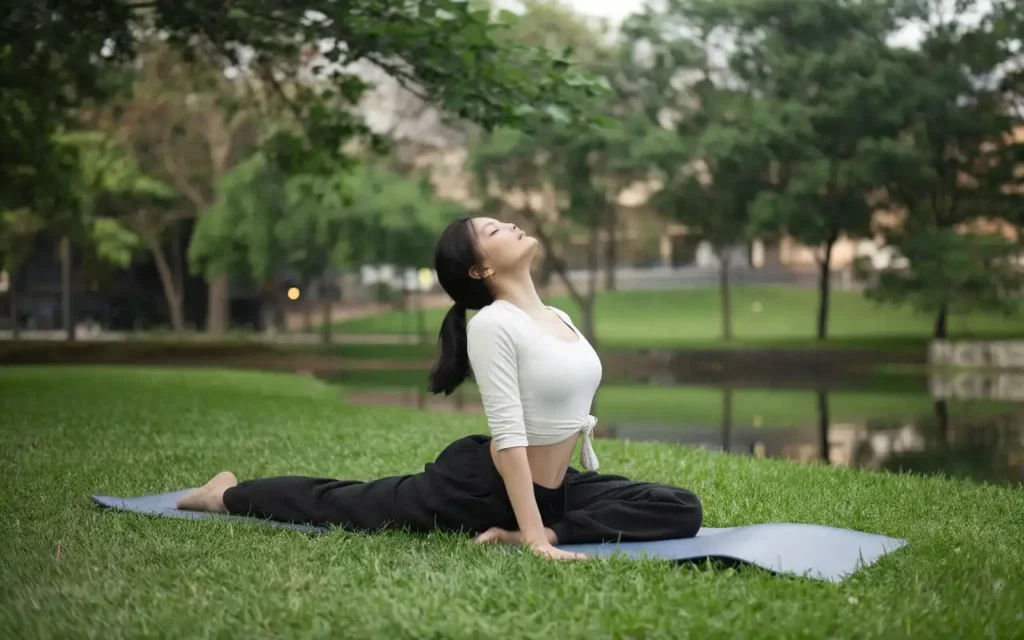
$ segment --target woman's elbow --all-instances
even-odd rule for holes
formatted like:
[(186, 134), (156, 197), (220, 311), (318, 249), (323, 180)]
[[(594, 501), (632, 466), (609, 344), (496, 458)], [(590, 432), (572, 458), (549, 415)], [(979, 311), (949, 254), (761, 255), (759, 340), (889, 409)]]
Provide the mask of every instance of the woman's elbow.
[(507, 452), (518, 449), (525, 450), (529, 443), (527, 437), (522, 432), (516, 432), (506, 433), (498, 432), (493, 435), (493, 439), (496, 451), (499, 453)]
[(519, 470), (529, 470), (529, 461), (526, 452), (526, 444), (514, 444), (496, 448), (495, 465), (500, 475), (507, 478), (511, 475), (515, 475)]

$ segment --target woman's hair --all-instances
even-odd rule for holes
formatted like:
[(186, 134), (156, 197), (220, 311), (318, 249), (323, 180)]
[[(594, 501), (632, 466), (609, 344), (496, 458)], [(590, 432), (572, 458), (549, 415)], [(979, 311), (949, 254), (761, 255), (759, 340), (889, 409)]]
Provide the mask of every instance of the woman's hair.
[(481, 263), (475, 231), (471, 218), (465, 217), (453, 221), (442, 233), (435, 248), (435, 268), (440, 285), (455, 303), (445, 316), (439, 334), (439, 356), (430, 373), (429, 390), (433, 393), (451, 394), (469, 375), (470, 369), (467, 345), (467, 309), (479, 310), (493, 302), (494, 297), (483, 278), (470, 277), (470, 270)]

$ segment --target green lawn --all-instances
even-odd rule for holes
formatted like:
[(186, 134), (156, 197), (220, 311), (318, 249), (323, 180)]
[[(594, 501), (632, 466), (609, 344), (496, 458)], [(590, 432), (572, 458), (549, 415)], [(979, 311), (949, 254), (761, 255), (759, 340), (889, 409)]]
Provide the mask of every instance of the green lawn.
[(349, 344), (276, 345), (228, 338), (223, 340), (198, 341), (152, 340), (138, 339), (120, 342), (56, 341), (42, 341), (12, 340), (0, 341), (0, 362), (16, 362), (30, 359), (42, 362), (80, 362), (85, 363), (135, 359), (139, 362), (159, 362), (166, 359), (204, 361), (242, 357), (254, 358), (299, 356), (334, 357), (355, 360), (428, 361), (437, 357), (437, 341), (431, 340), (421, 344), (389, 344), (385, 343)]
[(1024, 624), (1020, 604), (1024, 599), (1024, 491), (941, 479), (876, 474), (725, 455), (658, 444), (599, 441), (603, 470), (691, 487), (703, 497), (708, 527), (775, 521), (813, 522), (905, 537), (910, 546), (839, 585), (772, 576), (763, 572), (616, 560), (561, 564), (485, 548), (451, 536), (335, 535), (314, 538), (295, 532), (221, 522), (192, 522), (99, 511), (90, 504), (88, 494), (133, 495), (187, 487), (226, 467), (244, 477), (291, 472), (357, 478), (416, 471), (454, 437), (481, 429), (478, 417), (345, 406), (335, 388), (304, 377), (239, 372), (35, 367), (0, 370), (0, 513), (4, 514), (0, 530), (0, 621), (7, 637), (159, 637), (400, 638), (809, 637), (1015, 637)]
[[(613, 292), (598, 295), (597, 331), (603, 346), (720, 346), (720, 306), (717, 289), (693, 288), (680, 290)], [(733, 293), (735, 346), (816, 346), (815, 333), (817, 291), (812, 288), (785, 286), (736, 287)], [(868, 346), (890, 349), (918, 349), (929, 339), (934, 318), (916, 313), (910, 309), (876, 305), (855, 292), (833, 291), (830, 319), (830, 346)], [(984, 315), (951, 317), (950, 329), (953, 336), (1024, 336), (1024, 323), (1021, 319)], [(351, 320), (337, 325), (338, 332), (374, 334), (414, 333), (417, 326), (412, 312), (394, 312), (381, 315)], [(435, 336), (446, 309), (428, 310), (426, 325), (430, 336)], [(580, 319), (578, 309), (569, 298), (550, 298), (549, 303), (564, 309), (576, 320)], [(755, 311), (755, 303), (760, 303), (760, 311)]]

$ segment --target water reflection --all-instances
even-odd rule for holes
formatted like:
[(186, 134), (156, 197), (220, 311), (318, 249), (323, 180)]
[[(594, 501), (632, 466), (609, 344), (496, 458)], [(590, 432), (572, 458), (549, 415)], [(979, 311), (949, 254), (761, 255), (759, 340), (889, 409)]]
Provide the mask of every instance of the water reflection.
[[(723, 451), (735, 454), (786, 459), (793, 461), (916, 474), (939, 474), (998, 484), (1024, 484), (1024, 404), (984, 404), (958, 405), (946, 398), (929, 399), (907, 415), (851, 419), (832, 412), (832, 393), (822, 390), (814, 391), (816, 420), (808, 413), (797, 425), (773, 424), (757, 416), (742, 425), (737, 404), (738, 390), (727, 387), (719, 389), (721, 403), (719, 424), (683, 423), (678, 419), (630, 421), (602, 419), (594, 433), (598, 437), (663, 442)], [(434, 396), (422, 390), (403, 388), (366, 390), (352, 387), (345, 392), (350, 402), (372, 405), (401, 405), (434, 411), (483, 412), (478, 395), (461, 389), (448, 398)], [(845, 404), (850, 405), (850, 394), (845, 394)]]
[[(935, 413), (904, 420), (879, 418), (851, 421), (833, 421), (830, 417), (828, 393), (819, 391), (817, 395), (818, 425), (783, 427), (737, 427), (731, 420), (732, 409), (723, 407), (723, 419), (720, 427), (620, 423), (603, 429), (602, 437), (663, 442), (720, 450), (731, 453), (874, 470), (919, 474), (939, 474), (998, 484), (1024, 484), (1024, 406), (985, 417), (952, 418), (948, 401), (935, 401)], [(722, 402), (731, 405), (733, 393), (725, 390)]]

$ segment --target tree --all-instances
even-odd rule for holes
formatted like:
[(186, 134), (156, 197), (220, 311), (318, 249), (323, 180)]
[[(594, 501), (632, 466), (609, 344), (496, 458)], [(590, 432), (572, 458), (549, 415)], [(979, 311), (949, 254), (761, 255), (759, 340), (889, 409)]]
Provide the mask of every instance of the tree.
[(0, 213), (0, 270), (6, 272), (8, 279), (8, 297), (13, 339), (17, 340), (20, 336), (18, 285), (18, 277), (21, 266), (30, 253), (33, 239), (45, 226), (45, 221), (31, 210), (25, 207)]
[(113, 207), (123, 207), (130, 200), (137, 203), (147, 199), (161, 200), (172, 195), (166, 187), (140, 174), (110, 140), (95, 132), (74, 132), (58, 135), (54, 141), (61, 155), (69, 160), (61, 209), (41, 213), (26, 207), (3, 212), (0, 216), (0, 266), (10, 274), (11, 284), (9, 292), (11, 318), (15, 339), (19, 334), (17, 285), (18, 271), (31, 251), (34, 236), (46, 232), (61, 238), (60, 246), (62, 266), (62, 303), (68, 340), (73, 339), (70, 250), (73, 240), (84, 258), (106, 267), (126, 268), (138, 243), (138, 237), (110, 215)]
[[(208, 277), (230, 277), (254, 285), (263, 293), (268, 310), (272, 310), (275, 319), (267, 324), (276, 325), (281, 300), (276, 278), (293, 265), (288, 262), (303, 258), (301, 242), (291, 246), (288, 241), (300, 240), (294, 230), (324, 222), (308, 218), (323, 212), (303, 201), (295, 202), (295, 196), (312, 196), (308, 191), (297, 192), (288, 185), (291, 178), (262, 154), (257, 153), (226, 172), (217, 182), (214, 202), (196, 224), (188, 251), (188, 259), (193, 272), (202, 273)], [(334, 225), (327, 224), (327, 242), (337, 237)]]
[(883, 302), (897, 304), (910, 303), (915, 309), (937, 315), (934, 337), (942, 340), (948, 336), (947, 318), (951, 314), (987, 311), (1013, 315), (1021, 310), (1020, 299), (1024, 289), (1024, 270), (1015, 262), (1020, 254), (1020, 246), (998, 233), (979, 233), (948, 228), (936, 230), (916, 230), (897, 237), (895, 243), (909, 266), (902, 268), (890, 267), (881, 272), (877, 285), (867, 292), (870, 298)]
[[(180, 197), (173, 208), (149, 211), (145, 221), (147, 244), (156, 247), (154, 257), (166, 291), (171, 269), (161, 248), (165, 232), (174, 231), (181, 221), (201, 216), (215, 203), (216, 182), (241, 160), (254, 152), (265, 133), (261, 110), (256, 106), (261, 98), (240, 81), (227, 78), (221, 68), (213, 64), (190, 62), (158, 37), (151, 37), (137, 45), (138, 58), (135, 72), (131, 75), (131, 91), (85, 114), (87, 123), (115, 137), (131, 155), (144, 172), (173, 187)], [(228, 327), (228, 279), (225, 273), (209, 273), (206, 329), (213, 334), (223, 333)], [(179, 313), (184, 301), (180, 290), (175, 305)]]
[(80, 168), (81, 188), (81, 202), (92, 230), (89, 243), (105, 262), (124, 268), (130, 264), (135, 249), (141, 244), (150, 252), (160, 279), (172, 328), (177, 332), (184, 331), (183, 291), (176, 281), (162, 243), (164, 232), (170, 226), (187, 215), (181, 213), (180, 196), (163, 182), (143, 173), (129, 152), (118, 141), (99, 131), (83, 131), (66, 135), (65, 139), (80, 151), (76, 165)]
[[(431, 263), (433, 243), (444, 224), (455, 216), (453, 208), (434, 197), (421, 181), (401, 176), (377, 164), (364, 163), (332, 175), (312, 174), (285, 174), (277, 165), (258, 153), (227, 173), (218, 184), (217, 203), (199, 220), (188, 252), (192, 270), (225, 273), (260, 287), (271, 308), (281, 303), (275, 279), (289, 271), (297, 274), (304, 292), (332, 266), (341, 268), (372, 262), (393, 262), (409, 268), (425, 266)], [(330, 336), (330, 299), (325, 299), (325, 335)]]
[[(909, 301), (917, 308), (935, 314), (934, 338), (947, 338), (949, 314), (955, 310), (990, 309), (1008, 312), (1014, 307), (1005, 298), (1020, 292), (1012, 283), (1019, 277), (1010, 259), (1016, 248), (1010, 240), (972, 229), (980, 225), (1012, 228), (1014, 219), (1024, 208), (1024, 175), (1020, 175), (1023, 143), (1014, 139), (1013, 128), (1022, 124), (1005, 85), (1015, 57), (1013, 41), (1020, 36), (993, 27), (1000, 15), (984, 1), (960, 0), (956, 15), (931, 14), (932, 6), (915, 7), (909, 18), (923, 25), (924, 41), (909, 60), (914, 72), (904, 91), (915, 118), (900, 139), (879, 141), (873, 145), (879, 182), (884, 188), (886, 206), (903, 219), (887, 228), (886, 239), (909, 263), (909, 267), (884, 271), (871, 293), (874, 298), (892, 302)], [(979, 14), (977, 22), (964, 20), (963, 14)]]
[(817, 247), (820, 269), (817, 338), (827, 338), (832, 250), (841, 237), (855, 237), (870, 232), (874, 207), (870, 200), (877, 186), (874, 155), (865, 151), (874, 141), (893, 138), (902, 132), (912, 111), (903, 107), (910, 70), (903, 54), (887, 46), (886, 38), (893, 33), (896, 17), (885, 1), (787, 0), (759, 3), (736, 0), (728, 3), (699, 3), (700, 11), (716, 16), (734, 33), (736, 46), (730, 57), (730, 68), (759, 98), (759, 119), (750, 125), (767, 124), (757, 133), (771, 152), (776, 170), (772, 190), (760, 193), (753, 205), (754, 222), (760, 230), (782, 230), (806, 246)]
[(734, 248), (749, 236), (752, 203), (768, 183), (770, 156), (764, 142), (764, 133), (773, 123), (765, 121), (750, 85), (738, 81), (737, 74), (715, 62), (728, 24), (723, 22), (716, 6), (708, 6), (701, 0), (669, 3), (664, 11), (649, 10), (632, 18), (626, 28), (634, 58), (647, 59), (645, 100), (652, 127), (637, 153), (657, 168), (661, 187), (652, 199), (652, 205), (663, 215), (685, 225), (688, 233), (709, 243), (718, 259), (722, 338), (729, 341), (733, 336), (729, 274)]
[[(535, 137), (548, 151), (560, 149), (571, 155), (570, 147), (588, 155), (588, 175), (578, 174), (580, 189), (592, 188), (605, 197), (593, 200), (601, 209), (593, 217), (590, 212), (565, 212), (581, 230), (588, 232), (595, 247), (588, 255), (588, 263), (597, 261), (602, 235), (604, 235), (604, 290), (615, 290), (616, 283), (619, 213), (617, 203), (620, 193), (635, 181), (646, 177), (646, 166), (637, 164), (632, 154), (632, 141), (646, 131), (646, 121), (635, 113), (627, 98), (631, 88), (631, 68), (607, 22), (578, 14), (570, 6), (559, 0), (528, 0), (522, 3), (524, 11), (509, 36), (522, 43), (538, 43), (554, 52), (570, 51), (580, 67), (609, 88), (592, 106), (592, 112), (602, 125), (583, 131), (556, 121), (549, 124), (543, 133), (535, 132)], [(563, 180), (564, 186), (572, 185), (572, 176), (565, 175)], [(590, 278), (594, 277), (594, 267), (590, 267)], [(552, 161), (549, 166), (558, 166), (558, 161)]]
[[(182, 2), (104, 0), (88, 3), (41, 0), (10, 10), (1, 33), (5, 45), (0, 55), (0, 81), (6, 89), (0, 99), (0, 145), (6, 150), (0, 164), (0, 211), (29, 207), (37, 211), (56, 211), (71, 198), (61, 187), (70, 167), (52, 137), (64, 126), (77, 120), (79, 109), (121, 88), (108, 71), (129, 69), (146, 41), (157, 35), (190, 62), (200, 60), (247, 82), (279, 112), (285, 109), (293, 115), (293, 127), (279, 129), (263, 143), (266, 154), (293, 174), (298, 165), (330, 174), (344, 158), (346, 143), (365, 130), (354, 109), (367, 85), (353, 69), (357, 63), (369, 63), (390, 75), (423, 99), (486, 128), (512, 123), (527, 126), (552, 120), (578, 120), (577, 103), (596, 89), (564, 56), (502, 38), (511, 14), (503, 11), (495, 21), (489, 8), (452, 0), (390, 3), (362, 0), (342, 3), (326, 0), (300, 5), (280, 0), (186, 0)], [(212, 281), (208, 326), (216, 332), (226, 327), (226, 279)]]
[[(0, 78), (4, 86), (0, 139), (5, 152), (1, 168), (4, 210), (30, 205), (47, 190), (53, 169), (62, 163), (51, 137), (82, 104), (107, 92), (103, 70), (135, 60), (139, 34), (158, 33), (191, 60), (217, 55), (222, 65), (261, 78), (305, 125), (304, 146), (338, 153), (351, 131), (352, 115), (344, 110), (324, 108), (340, 99), (353, 105), (364, 86), (350, 70), (357, 61), (370, 62), (449, 111), (487, 127), (571, 116), (581, 92), (586, 93), (590, 85), (565, 59), (546, 50), (501, 40), (502, 23), (493, 20), (489, 9), (451, 0), (390, 3), (362, 0), (342, 3), (324, 0), (299, 5), (281, 0), (185, 0), (181, 2), (104, 0), (88, 3), (41, 0), (12, 9), (5, 18), (2, 35), (5, 46), (0, 56)], [(300, 90), (288, 95), (281, 78), (320, 77), (330, 86)]]
[[(352, 195), (349, 210), (348, 234), (353, 238), (364, 238), (362, 242), (343, 243), (335, 259), (337, 265), (374, 264), (389, 264), (398, 266), (401, 280), (401, 308), (407, 310), (410, 298), (406, 284), (409, 274), (421, 268), (432, 268), (436, 239), (445, 226), (465, 212), (461, 206), (438, 197), (425, 176), (419, 177), (413, 172), (396, 170), (393, 163), (379, 161), (362, 165), (349, 179)], [(421, 342), (427, 338), (424, 311), (417, 295), (412, 298), (417, 304), (416, 311), (417, 333)]]
[(0, 82), (5, 88), (0, 94), (0, 148), (5, 149), (0, 161), (0, 210), (12, 211), (26, 208), (47, 219), (67, 215), (74, 198), (71, 187), (74, 170), (74, 150), (60, 142), (58, 134), (74, 122), (77, 108), (91, 100), (102, 99), (119, 88), (115, 78), (106, 72), (118, 66), (105, 54), (107, 47), (120, 49), (130, 35), (111, 26), (128, 18), (127, 3), (113, 2), (102, 12), (95, 12), (95, 5), (54, 2), (22, 3), (7, 10), (0, 31)]
[(1004, 99), (1009, 107), (1017, 125), (1024, 125), (1024, 65), (1021, 60), (1020, 42), (1024, 31), (1024, 5), (1014, 0), (993, 0), (991, 16), (987, 23), (991, 37), (1007, 48), (1002, 53), (1015, 51), (1016, 57), (1009, 60), (1000, 68), (1001, 76), (998, 86)]

